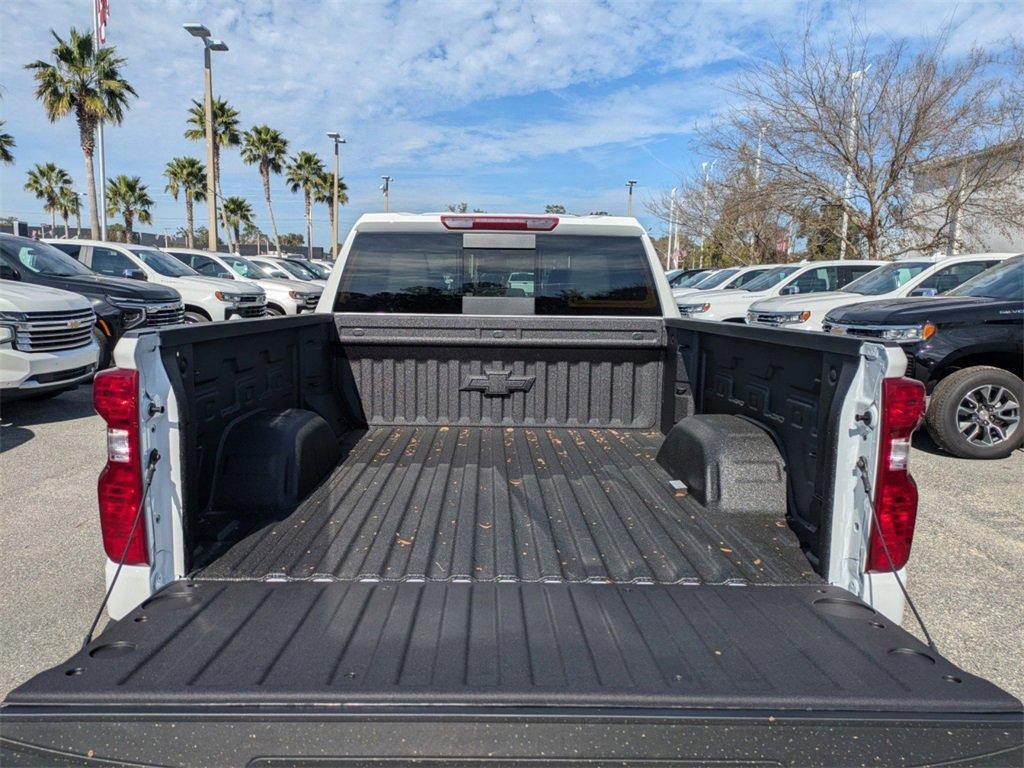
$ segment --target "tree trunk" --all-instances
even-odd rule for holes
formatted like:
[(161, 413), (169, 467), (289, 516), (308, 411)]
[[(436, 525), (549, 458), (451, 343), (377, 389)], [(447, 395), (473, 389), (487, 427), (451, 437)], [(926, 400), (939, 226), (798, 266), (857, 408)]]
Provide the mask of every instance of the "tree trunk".
[(240, 244), (240, 222), (234, 226), (233, 230), (234, 234), (235, 242)]
[(81, 239), (81, 220), (80, 207), (76, 207), (75, 213), (76, 219), (76, 237)]
[(305, 211), (307, 227), (307, 254), (311, 259), (312, 253), (312, 201), (310, 189), (305, 189)]
[(65, 239), (70, 239), (69, 218), (67, 215), (62, 214), (63, 221), (64, 227), (64, 235)]
[(127, 244), (133, 244), (133, 213), (129, 210), (124, 210), (125, 234), (125, 239)]
[(186, 211), (186, 239), (188, 248), (194, 248), (194, 231), (193, 204), (192, 193), (186, 189), (184, 194)]
[(89, 218), (92, 238), (99, 239), (101, 235), (100, 230), (96, 187), (93, 164), (93, 155), (95, 143), (95, 126), (83, 112), (79, 111), (76, 116), (80, 133), (80, 142), (84, 157), (85, 163), (87, 192), (89, 205)]
[(51, 237), (56, 237), (56, 207), (51, 205), (50, 209), (51, 219)]
[(261, 165), (260, 171), (263, 181), (264, 193), (270, 222), (277, 252), (281, 253), (280, 241), (272, 208), (270, 188), (269, 168)]

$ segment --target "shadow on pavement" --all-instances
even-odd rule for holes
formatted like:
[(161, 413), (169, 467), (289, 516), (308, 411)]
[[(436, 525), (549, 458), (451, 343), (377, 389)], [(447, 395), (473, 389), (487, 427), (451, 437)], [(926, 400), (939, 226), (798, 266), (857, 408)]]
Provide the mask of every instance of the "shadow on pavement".
[(70, 421), (93, 416), (95, 412), (93, 408), (91, 386), (85, 385), (48, 399), (41, 400), (23, 399), (5, 400), (0, 406), (0, 454), (31, 441), (35, 434), (29, 427), (42, 424)]

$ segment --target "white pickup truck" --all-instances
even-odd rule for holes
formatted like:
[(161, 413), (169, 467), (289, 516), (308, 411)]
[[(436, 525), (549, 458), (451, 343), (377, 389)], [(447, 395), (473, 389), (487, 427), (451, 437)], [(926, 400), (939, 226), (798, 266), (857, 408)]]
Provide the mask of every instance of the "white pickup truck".
[(953, 256), (919, 257), (907, 258), (888, 263), (834, 291), (826, 291), (821, 293), (788, 295), (756, 301), (749, 307), (745, 322), (804, 330), (821, 331), (824, 316), (833, 309), (865, 302), (914, 296), (934, 296), (953, 289), (992, 266), (1014, 255), (990, 253)]
[(910, 439), (923, 414), (924, 387), (903, 377), (907, 360), (898, 345), (784, 330), (681, 320), (651, 243), (636, 219), (611, 217), (375, 214), (357, 220), (315, 315), (131, 333), (115, 349), (117, 367), (96, 377), (94, 403), (108, 425), (108, 462), (98, 488), (108, 579), (123, 565), (109, 604), (115, 621), (69, 659), (12, 690), (0, 711), (5, 762), (191, 765), (381, 765), (394, 766), (1015, 764), (1022, 758), (1021, 702), (962, 670), (900, 628), (894, 575), (910, 555), (918, 496), (907, 466)]
[(90, 301), (83, 296), (58, 289), (0, 279), (0, 399), (51, 396), (70, 389), (87, 380), (95, 373), (100, 349), (92, 335), (96, 319)]
[(158, 248), (101, 241), (46, 239), (45, 242), (57, 245), (73, 244), (80, 246), (75, 257), (95, 272), (111, 276), (145, 280), (172, 288), (181, 295), (185, 308), (185, 323), (192, 324), (243, 318), (256, 318), (265, 315), (266, 293), (256, 285), (203, 276)]

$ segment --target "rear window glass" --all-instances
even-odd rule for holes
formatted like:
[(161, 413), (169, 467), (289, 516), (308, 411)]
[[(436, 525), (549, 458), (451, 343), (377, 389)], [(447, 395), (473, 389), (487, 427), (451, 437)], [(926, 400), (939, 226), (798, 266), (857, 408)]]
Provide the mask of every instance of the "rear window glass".
[(463, 297), (532, 299), (534, 315), (660, 315), (660, 308), (642, 241), (636, 237), (570, 236), (536, 236), (534, 248), (464, 246), (462, 233), (425, 234), (421, 233), (362, 233), (356, 237), (344, 268), (335, 305), (335, 311), (444, 314), (463, 314)]

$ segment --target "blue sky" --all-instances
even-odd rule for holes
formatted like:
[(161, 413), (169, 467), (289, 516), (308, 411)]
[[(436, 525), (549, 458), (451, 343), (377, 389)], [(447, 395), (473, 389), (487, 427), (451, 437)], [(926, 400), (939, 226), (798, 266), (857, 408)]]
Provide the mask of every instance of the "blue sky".
[[(773, 40), (796, 40), (810, 18), (821, 35), (847, 29), (852, 18), (878, 40), (929, 35), (950, 23), (952, 55), (974, 44), (1001, 46), (1021, 22), (1020, 2), (950, 3), (935, 2), (819, 4), (803, 2), (542, 2), (487, 0), (472, 2), (273, 2), (269, 0), (222, 0), (215, 2), (113, 0), (108, 39), (128, 60), (126, 75), (140, 93), (122, 126), (107, 130), (107, 173), (141, 175), (155, 200), (153, 232), (182, 226), (184, 209), (164, 192), (163, 166), (172, 156), (187, 154), (203, 158), (203, 146), (183, 139), (186, 107), (202, 94), (202, 47), (180, 28), (185, 21), (201, 21), (232, 48), (214, 56), (214, 90), (239, 110), (243, 128), (264, 122), (285, 132), (291, 151), (313, 150), (329, 161), (332, 147), (323, 132), (337, 128), (348, 138), (341, 160), (351, 202), (341, 210), (342, 233), (363, 212), (380, 210), (380, 174), (393, 175), (392, 210), (432, 211), (461, 200), (491, 211), (541, 211), (546, 203), (562, 203), (571, 211), (625, 213), (627, 177), (639, 179), (637, 212), (656, 236), (663, 227), (644, 213), (642, 203), (700, 160), (693, 151), (693, 126), (727, 103), (726, 83), (735, 71), (771, 54)], [(17, 144), (15, 165), (0, 168), (0, 212), (36, 223), (45, 219), (38, 202), (22, 190), (26, 170), (36, 162), (54, 161), (69, 171), (84, 191), (84, 168), (73, 118), (50, 125), (32, 94), (32, 80), (22, 65), (49, 53), (49, 28), (89, 27), (91, 0), (36, 0), (0, 5), (0, 112)], [(264, 230), (269, 230), (258, 172), (229, 150), (223, 159), (223, 194), (248, 197)], [(304, 233), (302, 200), (278, 177), (272, 181), (279, 230)], [(326, 208), (315, 209), (315, 243), (329, 242)]]

